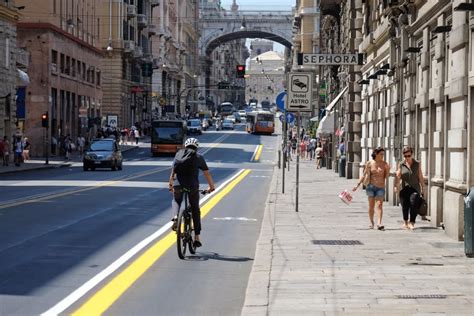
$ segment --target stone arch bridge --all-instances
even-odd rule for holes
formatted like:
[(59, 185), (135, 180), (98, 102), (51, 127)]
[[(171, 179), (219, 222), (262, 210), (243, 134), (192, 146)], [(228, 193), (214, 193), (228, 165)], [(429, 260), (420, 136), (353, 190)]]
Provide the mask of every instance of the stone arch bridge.
[(200, 85), (205, 88), (203, 92), (208, 98), (210, 83), (210, 67), (212, 63), (210, 57), (213, 50), (226, 42), (246, 38), (258, 38), (271, 40), (291, 49), (292, 45), (292, 41), (293, 15), (291, 11), (256, 11), (240, 10), (223, 14), (214, 12), (207, 12), (203, 11), (199, 21), (199, 28), (201, 32), (199, 43), (199, 51), (201, 58), (200, 64), (203, 76), (200, 76)]
[(289, 48), (292, 46), (292, 20), (293, 16), (290, 11), (237, 11), (227, 15), (223, 15), (215, 16), (211, 14), (200, 17), (200, 25), (201, 35), (199, 43), (200, 51), (201, 56), (208, 56), (215, 48), (223, 43), (234, 40), (245, 38), (257, 38), (268, 39), (279, 43)]

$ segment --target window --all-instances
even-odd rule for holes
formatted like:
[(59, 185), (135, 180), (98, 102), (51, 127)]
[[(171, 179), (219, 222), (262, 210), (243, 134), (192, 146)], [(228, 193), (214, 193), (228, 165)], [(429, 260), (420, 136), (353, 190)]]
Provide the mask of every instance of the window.
[(68, 56), (66, 56), (66, 64), (65, 73), (68, 75), (70, 75), (71, 72), (70, 71), (71, 66), (70, 61), (70, 57)]
[(81, 61), (77, 60), (77, 73), (79, 80), (81, 77)]
[(57, 51), (53, 50), (51, 52), (51, 63), (57, 65), (58, 54)]
[(71, 60), (71, 76), (74, 77), (76, 76), (76, 61), (73, 57)]
[(60, 72), (63, 73), (64, 73), (65, 69), (65, 58), (64, 54), (61, 53), (60, 56)]
[(101, 72), (99, 71), (97, 71), (97, 75), (96, 73), (97, 78), (96, 82), (97, 86), (100, 86), (101, 84)]
[(85, 63), (82, 63), (82, 79), (85, 80), (86, 80), (86, 67)]
[(91, 65), (90, 70), (90, 75), (91, 83), (94, 84), (95, 82), (95, 67), (92, 67)]

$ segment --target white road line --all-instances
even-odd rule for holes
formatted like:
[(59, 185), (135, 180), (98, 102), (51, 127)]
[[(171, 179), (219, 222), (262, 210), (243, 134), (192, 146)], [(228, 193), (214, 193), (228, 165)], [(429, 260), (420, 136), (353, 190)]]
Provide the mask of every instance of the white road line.
[[(172, 224), (173, 223), (169, 222), (154, 233), (143, 240), (136, 245), (107, 267), (62, 300), (54, 306), (40, 315), (47, 316), (57, 315), (63, 312), (80, 299), (101, 282), (112, 274), (137, 254), (154, 241), (169, 230)], [(200, 202), (201, 206), (203, 204), (215, 194), (240, 175), (245, 170), (242, 169), (222, 184), (211, 194), (204, 197)]]
[(231, 221), (254, 221), (256, 222), (258, 220), (253, 218), (239, 217), (216, 217), (212, 219), (216, 220)]
[(260, 145), (257, 145), (251, 158), (250, 161), (253, 162), (257, 153), (259, 146)]

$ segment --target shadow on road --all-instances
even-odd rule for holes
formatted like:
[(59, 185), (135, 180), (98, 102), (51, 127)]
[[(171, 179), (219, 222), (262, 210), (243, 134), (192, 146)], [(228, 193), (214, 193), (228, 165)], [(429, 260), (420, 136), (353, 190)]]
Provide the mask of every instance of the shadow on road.
[(244, 262), (251, 261), (255, 260), (253, 258), (245, 257), (233, 256), (221, 255), (217, 253), (210, 253), (200, 252), (202, 253), (198, 253), (195, 255), (186, 257), (186, 260), (202, 261), (211, 260), (225, 261), (232, 262)]

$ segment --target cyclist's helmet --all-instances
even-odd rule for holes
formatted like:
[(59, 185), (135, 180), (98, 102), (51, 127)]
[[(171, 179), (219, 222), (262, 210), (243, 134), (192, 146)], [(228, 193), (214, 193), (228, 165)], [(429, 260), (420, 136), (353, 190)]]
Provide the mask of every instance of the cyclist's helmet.
[(185, 146), (186, 148), (190, 147), (194, 147), (196, 150), (199, 146), (199, 142), (198, 139), (194, 138), (188, 138), (185, 142)]

